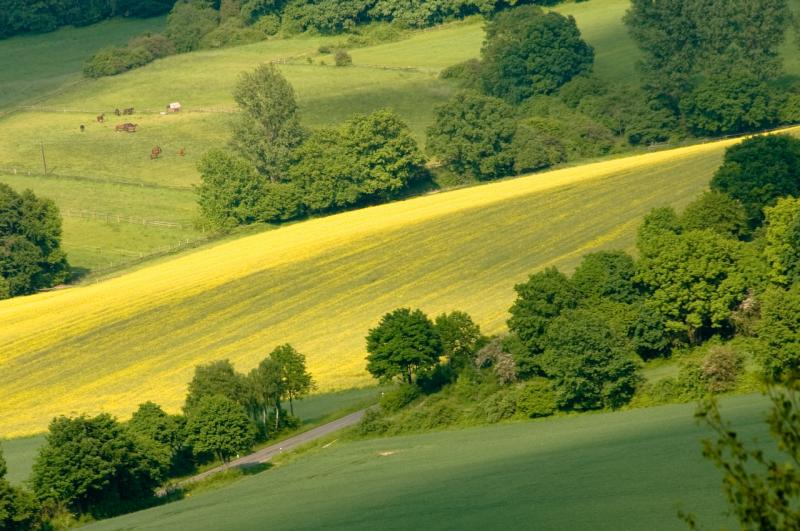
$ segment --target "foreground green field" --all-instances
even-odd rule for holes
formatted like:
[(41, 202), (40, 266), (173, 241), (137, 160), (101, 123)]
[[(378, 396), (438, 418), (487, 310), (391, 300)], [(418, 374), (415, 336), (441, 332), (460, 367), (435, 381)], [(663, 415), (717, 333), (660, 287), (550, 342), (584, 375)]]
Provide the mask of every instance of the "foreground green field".
[(52, 416), (71, 411), (106, 411), (125, 416), (141, 401), (151, 399), (174, 411), (180, 404), (195, 364), (228, 357), (242, 370), (249, 370), (277, 344), (290, 342), (308, 357), (309, 367), (323, 390), (350, 387), (370, 382), (364, 368), (364, 335), (384, 313), (402, 305), (418, 306), (431, 313), (460, 309), (471, 313), (487, 333), (501, 332), (514, 296), (513, 285), (541, 267), (555, 265), (570, 270), (586, 252), (609, 248), (631, 249), (638, 224), (645, 213), (659, 205), (683, 206), (703, 190), (734, 139), (581, 166), (359, 210), (297, 224), (213, 246), (98, 283), (0, 302), (0, 344), (5, 345), (0, 355), (0, 424), (6, 436), (40, 432)]
[[(296, 401), (294, 405), (295, 414), (302, 422), (302, 426), (309, 426), (323, 422), (359, 407), (364, 407), (377, 401), (381, 388), (373, 386), (315, 395)], [(20, 484), (29, 478), (33, 464), (40, 447), (44, 444), (44, 436), (39, 435), (0, 441), (4, 457), (8, 466), (8, 472), (7, 479), (14, 484)]]
[[(88, 528), (100, 530), (163, 529), (199, 530), (268, 529), (539, 529), (543, 530), (626, 529), (669, 530), (686, 528), (677, 517), (678, 508), (694, 513), (709, 529), (730, 525), (721, 489), (721, 475), (700, 455), (700, 440), (709, 434), (692, 420), (693, 404), (622, 412), (585, 415), (481, 428), (354, 442), (338, 442), (276, 468), (245, 479), (214, 492), (204, 493), (172, 504), (99, 523)], [(745, 438), (766, 435), (761, 415), (767, 405), (760, 395), (727, 399), (721, 409)]]

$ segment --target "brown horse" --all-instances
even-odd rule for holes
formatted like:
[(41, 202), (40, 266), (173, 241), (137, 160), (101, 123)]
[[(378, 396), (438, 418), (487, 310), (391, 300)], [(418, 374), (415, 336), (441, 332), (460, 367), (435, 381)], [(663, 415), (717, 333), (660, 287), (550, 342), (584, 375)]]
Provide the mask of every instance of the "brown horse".
[(120, 116), (122, 114), (120, 110), (117, 107), (114, 112), (115, 112), (115, 115)]
[(160, 154), (162, 153), (162, 149), (158, 146), (154, 146), (151, 151), (150, 157), (152, 161), (153, 160), (159, 158)]
[(105, 113), (99, 114), (96, 118), (97, 123), (104, 123), (105, 117)]
[(179, 156), (184, 157), (185, 155), (185, 147), (184, 149), (183, 147), (179, 149), (178, 154)]
[(133, 115), (134, 113), (134, 108), (132, 107), (130, 108), (125, 108), (122, 112), (123, 115)]
[(125, 123), (123, 124), (119, 124), (115, 126), (115, 132), (119, 132), (123, 131), (124, 132), (135, 133), (138, 124), (129, 123)]

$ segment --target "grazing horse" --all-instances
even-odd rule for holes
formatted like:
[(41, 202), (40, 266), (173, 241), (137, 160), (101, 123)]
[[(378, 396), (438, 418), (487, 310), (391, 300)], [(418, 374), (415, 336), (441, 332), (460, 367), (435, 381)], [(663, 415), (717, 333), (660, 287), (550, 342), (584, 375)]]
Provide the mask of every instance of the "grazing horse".
[(99, 114), (96, 118), (97, 123), (104, 123), (105, 117), (105, 113)]
[(185, 155), (185, 147), (184, 149), (183, 147), (179, 149), (178, 154), (179, 156), (184, 157)]
[(85, 130), (85, 126), (84, 124), (80, 124), (80, 131), (83, 133)]
[(115, 126), (115, 132), (119, 132), (122, 131), (126, 132), (135, 133), (138, 124), (129, 123), (125, 123), (123, 124), (119, 124)]
[(120, 116), (122, 114), (120, 110), (118, 109), (120, 108), (116, 108), (114, 112), (115, 112), (115, 115)]
[(134, 113), (134, 108), (132, 107), (130, 108), (125, 108), (122, 112), (123, 115), (133, 115)]
[(158, 146), (154, 146), (151, 151), (150, 157), (152, 161), (153, 160), (158, 158), (162, 152), (162, 149)]

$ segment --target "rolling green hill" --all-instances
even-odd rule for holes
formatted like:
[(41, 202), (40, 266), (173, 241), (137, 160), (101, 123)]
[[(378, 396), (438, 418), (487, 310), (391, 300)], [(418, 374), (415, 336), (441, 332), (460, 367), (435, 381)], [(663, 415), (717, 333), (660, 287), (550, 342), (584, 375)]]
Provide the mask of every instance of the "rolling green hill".
[[(473, 429), (353, 442), (338, 442), (285, 464), (217, 490), (161, 507), (90, 525), (88, 530), (179, 529), (184, 530), (283, 529), (529, 529), (546, 530), (625, 529), (674, 530), (687, 528), (677, 517), (678, 508), (694, 513), (703, 525), (713, 529), (734, 524), (725, 517), (720, 473), (701, 457), (700, 440), (709, 434), (694, 423), (692, 404), (622, 412), (585, 415)], [(766, 434), (761, 418), (766, 402), (759, 396), (729, 398), (721, 409), (745, 439)]]
[(124, 416), (148, 398), (174, 411), (180, 404), (195, 364), (228, 357), (242, 370), (249, 370), (277, 344), (290, 342), (308, 357), (309, 367), (323, 390), (356, 386), (371, 381), (364, 369), (364, 336), (382, 314), (400, 306), (417, 306), (433, 314), (458, 308), (471, 313), (488, 334), (502, 331), (514, 295), (513, 285), (540, 268), (555, 265), (570, 270), (586, 252), (610, 248), (631, 249), (640, 218), (653, 207), (667, 204), (682, 207), (704, 189), (733, 139), (575, 167), (378, 206), (317, 219), (215, 245), (100, 282), (0, 302), (0, 344), (5, 345), (0, 357), (0, 424), (8, 436), (39, 432), (53, 415), (73, 411), (107, 411)]

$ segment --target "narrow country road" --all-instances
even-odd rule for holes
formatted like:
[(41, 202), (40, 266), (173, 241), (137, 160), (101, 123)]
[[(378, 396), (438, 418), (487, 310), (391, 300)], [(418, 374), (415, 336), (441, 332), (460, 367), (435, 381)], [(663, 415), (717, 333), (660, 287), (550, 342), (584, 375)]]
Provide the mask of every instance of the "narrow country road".
[(361, 420), (367, 409), (363, 409), (289, 438), (264, 448), (258, 451), (201, 473), (181, 481), (178, 485), (184, 485), (202, 480), (216, 473), (232, 468), (258, 464), (267, 462), (276, 455), (293, 449), (301, 445), (315, 440), (347, 427), (353, 426)]

